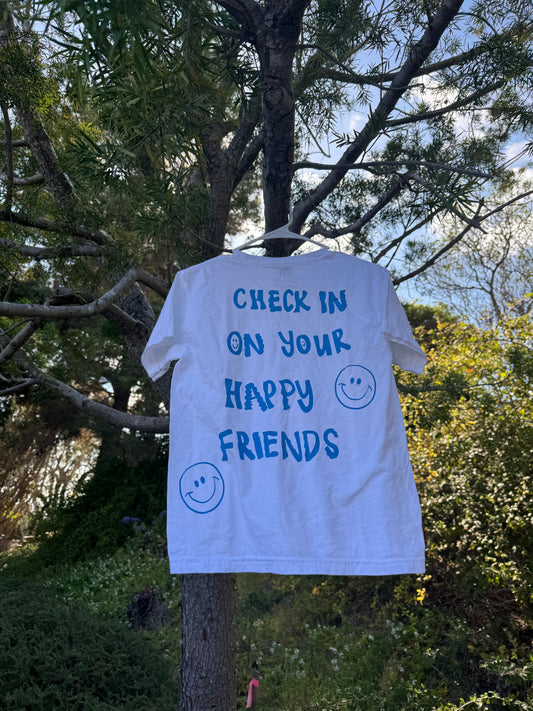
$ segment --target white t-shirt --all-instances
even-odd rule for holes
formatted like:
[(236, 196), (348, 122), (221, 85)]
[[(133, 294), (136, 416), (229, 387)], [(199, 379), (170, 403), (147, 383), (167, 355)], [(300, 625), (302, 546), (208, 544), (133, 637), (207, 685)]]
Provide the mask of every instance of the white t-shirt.
[(323, 249), (302, 255), (284, 258), (269, 258), (234, 252), (178, 272), (141, 360), (151, 378), (158, 378), (177, 360), (172, 379), (168, 503), (168, 548), (172, 573), (267, 572), (283, 574), (326, 574), (375, 575), (424, 572), (424, 548), (420, 508), (407, 448), (404, 424), (391, 364), (420, 374), (426, 362), (385, 269), (348, 255)]

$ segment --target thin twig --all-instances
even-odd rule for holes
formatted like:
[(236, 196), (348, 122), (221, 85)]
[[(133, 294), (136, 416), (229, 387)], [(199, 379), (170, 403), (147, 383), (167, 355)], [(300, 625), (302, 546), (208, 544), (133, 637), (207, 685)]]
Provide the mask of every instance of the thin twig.
[(397, 127), (434, 118), (443, 115), (448, 114), (475, 102), (480, 98), (504, 86), (506, 80), (500, 80), (466, 97), (441, 108), (418, 114), (413, 114), (397, 119), (389, 120), (385, 123), (387, 128)]
[(447, 243), (444, 247), (439, 250), (429, 259), (422, 265), (413, 271), (401, 277), (393, 279), (393, 284), (398, 285), (416, 276), (426, 270), (431, 266), (443, 255), (447, 252), (455, 245), (462, 240), (469, 231), (474, 228), (478, 228), (480, 221), (479, 214), (482, 208), (482, 203), (480, 203), (475, 216), (458, 235)]

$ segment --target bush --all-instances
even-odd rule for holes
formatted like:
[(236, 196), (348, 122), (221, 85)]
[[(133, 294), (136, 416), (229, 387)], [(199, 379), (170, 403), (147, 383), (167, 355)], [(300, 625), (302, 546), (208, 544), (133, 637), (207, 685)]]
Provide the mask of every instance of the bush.
[(35, 530), (39, 540), (39, 556), (45, 564), (78, 560), (112, 553), (125, 543), (132, 531), (132, 527), (124, 524), (122, 518), (137, 518), (149, 523), (158, 517), (166, 507), (165, 500), (167, 465), (166, 447), (159, 446), (153, 457), (131, 464), (124, 456), (99, 457), (93, 475), (83, 486), (78, 494), (67, 505), (51, 511), (45, 511)]
[(434, 331), (426, 377), (429, 381), (418, 391), (404, 396), (403, 402), (408, 428), (410, 450), (422, 504), (428, 548), (429, 573), (454, 581), (453, 586), (471, 596), (477, 591), (500, 590), (499, 596), (487, 598), (502, 601), (510, 599), (519, 605), (527, 605), (533, 594), (532, 556), (533, 516), (530, 505), (533, 492), (533, 404), (531, 398), (531, 370), (533, 326), (529, 319), (522, 318), (482, 331), (468, 324), (442, 324)]
[(144, 637), (111, 620), (103, 620), (71, 604), (67, 606), (38, 587), (1, 582), (2, 613), (0, 620), (0, 695), (3, 711), (49, 711), (54, 708), (60, 711), (103, 711), (120, 708), (141, 711), (176, 710), (179, 692), (170, 663), (155, 646)]

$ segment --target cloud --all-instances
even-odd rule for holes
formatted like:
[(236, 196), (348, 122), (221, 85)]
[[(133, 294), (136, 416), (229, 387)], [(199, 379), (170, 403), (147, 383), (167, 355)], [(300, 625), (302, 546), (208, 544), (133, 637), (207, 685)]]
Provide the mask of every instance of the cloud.
[(348, 126), (348, 130), (350, 133), (355, 131), (358, 132), (362, 129), (365, 124), (367, 120), (367, 116), (358, 112), (354, 112), (356, 113), (351, 114)]
[(298, 177), (310, 188), (316, 187), (321, 181), (323, 177), (318, 171), (311, 169), (305, 169), (298, 171)]
[(524, 140), (515, 141), (507, 145), (505, 151), (505, 157), (508, 162), (514, 161), (519, 157), (519, 163), (515, 163), (515, 168), (520, 164), (525, 165), (528, 160), (528, 156), (520, 156), (528, 144), (528, 141)]

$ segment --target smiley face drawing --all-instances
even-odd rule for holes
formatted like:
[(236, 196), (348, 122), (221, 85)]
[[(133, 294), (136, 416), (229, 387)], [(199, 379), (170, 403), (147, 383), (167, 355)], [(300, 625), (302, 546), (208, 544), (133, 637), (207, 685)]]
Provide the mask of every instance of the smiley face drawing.
[(196, 513), (203, 514), (209, 513), (219, 506), (223, 498), (225, 490), (225, 486), (223, 478), (219, 471), (214, 465), (207, 462), (200, 462), (189, 467), (182, 473), (179, 483), (179, 487), (180, 495), (187, 508)]
[(335, 383), (335, 394), (340, 404), (347, 408), (359, 410), (366, 407), (373, 401), (376, 391), (376, 382), (373, 373), (365, 367), (361, 365), (348, 365), (338, 373)]
[(230, 352), (236, 355), (239, 355), (242, 349), (242, 339), (239, 333), (234, 331), (228, 335), (227, 342), (228, 348)]

